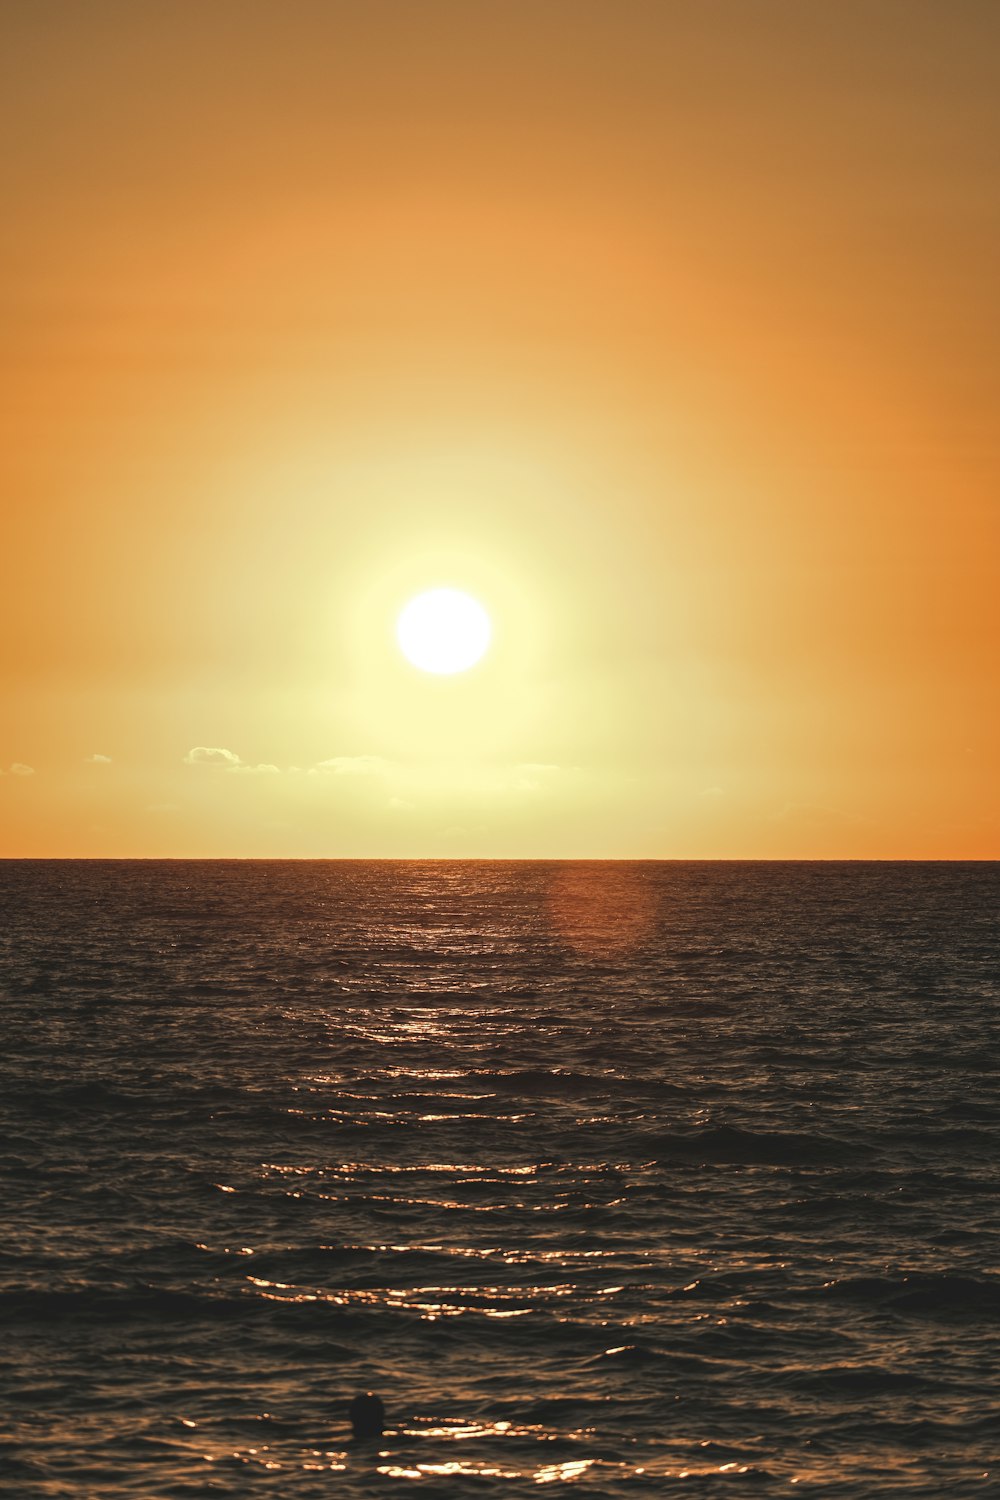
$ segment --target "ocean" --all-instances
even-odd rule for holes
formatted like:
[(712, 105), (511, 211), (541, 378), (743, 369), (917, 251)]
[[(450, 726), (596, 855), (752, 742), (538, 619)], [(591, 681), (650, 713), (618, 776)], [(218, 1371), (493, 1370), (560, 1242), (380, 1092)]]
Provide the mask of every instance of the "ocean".
[[(0, 861), (0, 1216), (0, 1491), (19, 1500), (205, 1497), (525, 1496), (572, 1486), (588, 1496), (959, 1496), (997, 1489), (1000, 1474), (999, 865), (950, 863), (713, 863)], [(368, 1388), (386, 1403), (383, 1440), (351, 1446), (347, 1403)]]

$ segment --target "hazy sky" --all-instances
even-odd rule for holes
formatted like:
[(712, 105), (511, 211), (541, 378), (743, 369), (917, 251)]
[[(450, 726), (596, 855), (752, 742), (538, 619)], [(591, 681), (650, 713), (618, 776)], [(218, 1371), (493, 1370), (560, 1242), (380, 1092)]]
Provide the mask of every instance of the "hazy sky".
[[(649, 0), (350, 0), (146, 0), (119, 4), (6, 0), (2, 21), (3, 538), (0, 853), (14, 855), (565, 855), (683, 857), (1000, 857), (997, 568), (1000, 9), (994, 0)], [(443, 583), (469, 590), (490, 610), (496, 641), (483, 664), (453, 679), (423, 676), (399, 656), (393, 620), (411, 594)]]

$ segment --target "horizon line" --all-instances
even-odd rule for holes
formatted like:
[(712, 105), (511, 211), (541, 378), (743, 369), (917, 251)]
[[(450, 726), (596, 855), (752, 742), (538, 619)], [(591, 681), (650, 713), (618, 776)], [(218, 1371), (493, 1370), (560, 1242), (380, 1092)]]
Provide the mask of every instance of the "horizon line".
[(1000, 856), (677, 856), (533, 855), (529, 856), (487, 855), (104, 855), (0, 855), (0, 863), (363, 863), (393, 863), (596, 864), (620, 863), (635, 864), (920, 864), (1000, 864)]

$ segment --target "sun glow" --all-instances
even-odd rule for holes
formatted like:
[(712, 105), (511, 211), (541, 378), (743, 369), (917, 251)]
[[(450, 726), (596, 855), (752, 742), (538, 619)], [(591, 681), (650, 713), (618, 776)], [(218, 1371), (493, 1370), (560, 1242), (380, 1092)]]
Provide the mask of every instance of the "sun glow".
[(411, 663), (423, 671), (439, 675), (449, 675), (467, 670), (482, 658), (490, 644), (492, 632), (489, 616), (479, 602), (464, 592), (450, 588), (439, 588), (417, 595), (402, 609), (397, 622), (397, 639), (402, 652)]

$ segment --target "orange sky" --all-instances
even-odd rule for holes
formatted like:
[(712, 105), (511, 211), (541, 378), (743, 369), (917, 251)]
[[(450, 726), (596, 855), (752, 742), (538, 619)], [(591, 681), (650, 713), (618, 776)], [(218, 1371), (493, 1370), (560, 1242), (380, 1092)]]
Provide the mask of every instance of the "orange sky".
[[(992, 0), (838, 0), (837, 4), (577, 0), (125, 3), (13, 0), (3, 8), (3, 547), (0, 855), (432, 855), (704, 857), (998, 857), (997, 565), (1000, 14)], [(394, 615), (411, 594), (444, 583), (467, 589), (490, 609), (497, 638), (485, 662), (459, 678), (428, 679), (399, 658)]]

